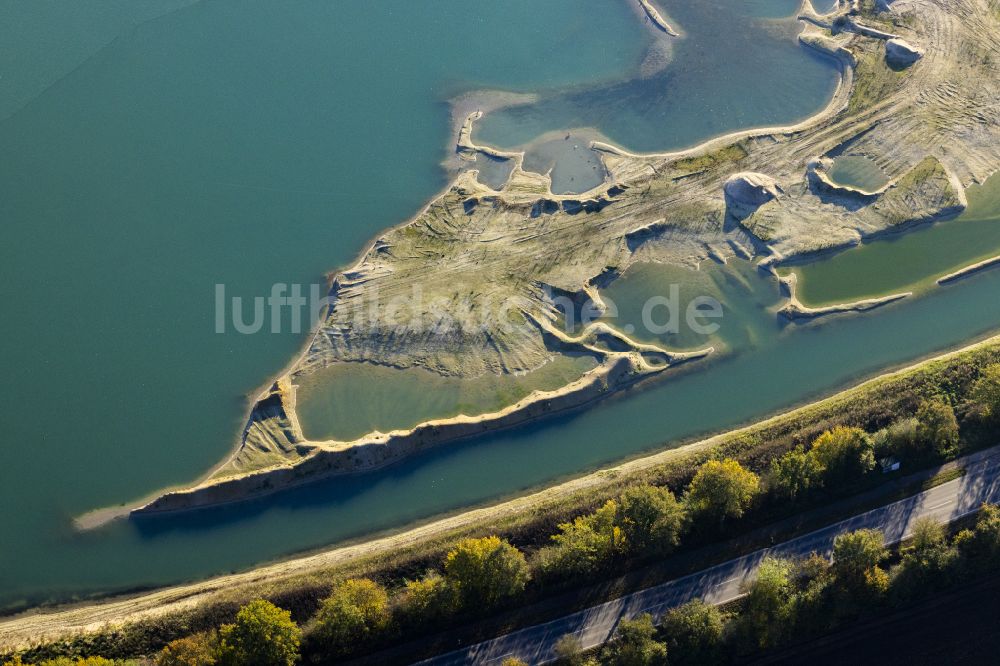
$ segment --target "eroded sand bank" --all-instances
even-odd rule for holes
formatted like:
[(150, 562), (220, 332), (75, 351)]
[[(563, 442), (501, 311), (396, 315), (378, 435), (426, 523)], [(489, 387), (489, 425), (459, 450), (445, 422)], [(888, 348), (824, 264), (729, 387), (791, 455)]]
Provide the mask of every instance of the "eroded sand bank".
[(1000, 265), (1000, 256), (995, 256), (970, 265), (942, 277), (937, 280), (937, 285), (945, 285), (975, 274), (993, 267)]

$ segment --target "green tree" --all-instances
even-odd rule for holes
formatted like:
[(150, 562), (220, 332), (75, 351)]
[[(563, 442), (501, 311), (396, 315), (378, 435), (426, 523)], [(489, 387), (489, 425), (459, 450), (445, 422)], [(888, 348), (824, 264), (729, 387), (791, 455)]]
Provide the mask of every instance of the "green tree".
[(368, 579), (348, 579), (335, 585), (330, 594), (322, 603), (316, 615), (316, 637), (329, 651), (342, 651), (378, 635), (386, 629), (391, 619), (388, 594), (381, 585)]
[(664, 635), (668, 637), (668, 646), (671, 664), (713, 664), (719, 662), (725, 621), (722, 612), (716, 607), (701, 600), (694, 600), (670, 610), (664, 615), (661, 625)]
[(572, 522), (560, 524), (558, 533), (551, 537), (555, 545), (539, 550), (538, 559), (539, 566), (546, 575), (557, 578), (592, 574), (604, 568), (618, 555), (624, 552), (626, 545), (624, 533), (616, 523), (619, 506), (614, 500), (610, 500), (594, 513), (578, 517)]
[(947, 543), (943, 524), (931, 517), (921, 517), (914, 522), (913, 531), (909, 547), (905, 549), (902, 561), (893, 571), (892, 588), (893, 594), (900, 599), (912, 599), (945, 589), (952, 583), (958, 552)]
[(617, 507), (616, 523), (624, 534), (626, 547), (633, 552), (665, 554), (671, 551), (677, 546), (685, 520), (684, 508), (669, 489), (645, 485), (628, 488), (622, 495)]
[(886, 428), (875, 433), (872, 437), (874, 455), (878, 457), (885, 457), (896, 455), (906, 458), (919, 457), (922, 453), (922, 446), (917, 433), (921, 423), (915, 418), (907, 418), (896, 421)]
[(917, 435), (919, 441), (928, 452), (940, 457), (948, 457), (954, 454), (958, 448), (960, 436), (959, 427), (954, 411), (951, 405), (940, 400), (923, 401), (917, 411), (916, 417), (918, 422)]
[(644, 614), (633, 620), (624, 620), (619, 623), (614, 636), (602, 653), (602, 664), (608, 664), (612, 666), (658, 666), (667, 664), (667, 646), (655, 640), (656, 630), (649, 614)]
[(461, 602), (467, 608), (491, 607), (522, 592), (531, 576), (523, 553), (496, 535), (478, 539), (464, 539), (445, 557), (444, 570), (446, 579), (456, 589)]
[(744, 609), (741, 619), (750, 639), (756, 646), (763, 647), (773, 646), (779, 642), (787, 625), (792, 602), (794, 564), (788, 560), (766, 557), (761, 562), (757, 570), (755, 578), (745, 587), (746, 597)]
[(218, 637), (214, 632), (205, 632), (172, 641), (165, 646), (157, 656), (156, 661), (157, 666), (213, 666), (217, 663), (219, 650)]
[(814, 442), (810, 453), (824, 470), (824, 478), (833, 480), (850, 482), (871, 471), (875, 466), (873, 442), (866, 432), (858, 428), (839, 426), (820, 435)]
[(815, 552), (811, 552), (808, 556), (798, 561), (796, 567), (795, 578), (800, 581), (807, 582), (820, 579), (826, 577), (829, 571), (829, 561)]
[(954, 541), (956, 547), (968, 566), (974, 571), (983, 571), (994, 567), (1000, 560), (1000, 508), (994, 505), (984, 505), (979, 512), (976, 525), (972, 530), (964, 530), (957, 535)]
[(301, 631), (288, 612), (265, 600), (256, 600), (246, 605), (238, 612), (234, 623), (222, 626), (219, 633), (220, 645), (220, 663), (226, 666), (290, 666), (297, 661), (301, 635)]
[(879, 564), (888, 555), (884, 542), (884, 536), (881, 531), (873, 529), (862, 529), (840, 535), (835, 538), (833, 552), (834, 570), (839, 580), (849, 585), (865, 582), (865, 574), (876, 568)]
[(723, 521), (729, 518), (740, 518), (751, 504), (759, 491), (759, 476), (745, 469), (735, 460), (727, 459), (722, 461), (710, 460), (701, 466), (688, 486), (687, 501), (689, 509), (694, 513), (714, 520)]
[(793, 501), (801, 494), (813, 487), (821, 485), (823, 469), (817, 458), (799, 446), (771, 462), (769, 482), (772, 488), (780, 496)]
[(970, 395), (972, 399), (980, 408), (984, 416), (992, 420), (1000, 420), (1000, 364), (992, 364), (982, 370), (979, 377), (973, 385)]
[(913, 552), (917, 553), (921, 553), (932, 550), (941, 546), (945, 543), (945, 534), (943, 525), (935, 518), (931, 516), (923, 516), (916, 519), (913, 524), (910, 547)]
[(406, 582), (402, 600), (402, 611), (405, 617), (413, 623), (420, 624), (439, 619), (448, 615), (455, 609), (456, 603), (454, 591), (443, 576), (436, 572), (430, 572), (419, 580)]

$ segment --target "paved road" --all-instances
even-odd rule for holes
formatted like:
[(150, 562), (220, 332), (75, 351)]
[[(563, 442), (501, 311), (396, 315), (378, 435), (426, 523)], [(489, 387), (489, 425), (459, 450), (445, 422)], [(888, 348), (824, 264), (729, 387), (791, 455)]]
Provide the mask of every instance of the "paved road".
[(562, 636), (572, 633), (579, 638), (584, 648), (594, 647), (607, 641), (620, 620), (646, 613), (661, 615), (670, 608), (699, 597), (716, 605), (740, 597), (742, 584), (749, 579), (761, 560), (768, 555), (789, 557), (806, 556), (813, 552), (829, 556), (836, 535), (863, 528), (877, 528), (885, 533), (887, 543), (895, 543), (906, 537), (914, 520), (923, 516), (933, 516), (946, 523), (975, 511), (985, 502), (1000, 502), (1000, 446), (965, 457), (960, 462), (967, 472), (964, 476), (914, 496), (856, 516), (783, 543), (718, 565), (691, 575), (628, 595), (547, 623), (530, 627), (420, 662), (427, 665), (499, 664), (504, 658), (517, 657), (535, 666), (555, 660), (554, 645)]

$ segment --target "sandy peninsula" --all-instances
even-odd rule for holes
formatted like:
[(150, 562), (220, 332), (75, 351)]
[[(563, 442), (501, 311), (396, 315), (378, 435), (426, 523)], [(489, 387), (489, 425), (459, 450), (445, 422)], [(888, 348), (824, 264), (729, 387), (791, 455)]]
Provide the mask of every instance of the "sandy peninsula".
[[(1000, 56), (1000, 18), (990, 0), (896, 0), (892, 2), (844, 2), (831, 14), (819, 15), (807, 1), (802, 6), (800, 44), (828, 56), (840, 69), (841, 82), (830, 104), (817, 115), (795, 126), (749, 130), (718, 138), (684, 151), (639, 156), (606, 143), (596, 144), (608, 176), (604, 183), (583, 194), (553, 195), (550, 177), (523, 169), (523, 154), (497, 151), (474, 141), (477, 112), (467, 116), (456, 139), (456, 152), (470, 167), (411, 220), (379, 236), (353, 266), (336, 274), (330, 291), (331, 305), (303, 351), (255, 400), (234, 452), (209, 477), (190, 488), (169, 492), (134, 509), (139, 512), (174, 511), (243, 499), (331, 475), (371, 469), (428, 447), (582, 405), (686, 359), (666, 349), (649, 349), (610, 327), (589, 331), (585, 340), (555, 336), (563, 315), (553, 294), (582, 301), (641, 261), (688, 265), (746, 255), (768, 267), (957, 214), (966, 207), (965, 188), (983, 181), (1000, 167), (1000, 81), (995, 63)], [(448, 376), (471, 377), (530, 372), (569, 346), (599, 354), (599, 367), (560, 391), (533, 395), (499, 413), (423, 424), (407, 432), (378, 434), (353, 442), (313, 442), (302, 437), (291, 388), (302, 377), (335, 363), (372, 362), (400, 368), (419, 367)], [(873, 159), (891, 180), (877, 192), (850, 191), (822, 178), (822, 164), (849, 146), (852, 153)], [(444, 336), (432, 325), (440, 311), (416, 310), (403, 328), (384, 312), (369, 316), (373, 299), (405, 299), (415, 291), (480, 325), (454, 327)], [(497, 189), (477, 180), (476, 161), (489, 158), (513, 161), (507, 182)], [(507, 327), (489, 317), (497, 303), (517, 302), (517, 317), (534, 325)], [(889, 40), (901, 40), (920, 56), (902, 64)], [(825, 315), (790, 301), (788, 313), (795, 319)], [(863, 311), (884, 303), (870, 302), (837, 306), (837, 311)], [(652, 20), (670, 27), (648, 1), (641, 4)]]

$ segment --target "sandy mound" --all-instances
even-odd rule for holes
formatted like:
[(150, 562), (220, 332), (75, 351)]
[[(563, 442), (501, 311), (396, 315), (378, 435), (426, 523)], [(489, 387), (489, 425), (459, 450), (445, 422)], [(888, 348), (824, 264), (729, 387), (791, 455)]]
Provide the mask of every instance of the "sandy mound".
[(753, 207), (760, 206), (778, 197), (780, 191), (774, 179), (767, 175), (751, 172), (745, 172), (734, 175), (724, 183), (724, 191), (726, 195), (732, 202), (740, 205)]
[(923, 50), (910, 44), (904, 40), (897, 38), (886, 41), (886, 59), (889, 64), (893, 66), (909, 66), (921, 58), (923, 54)]

